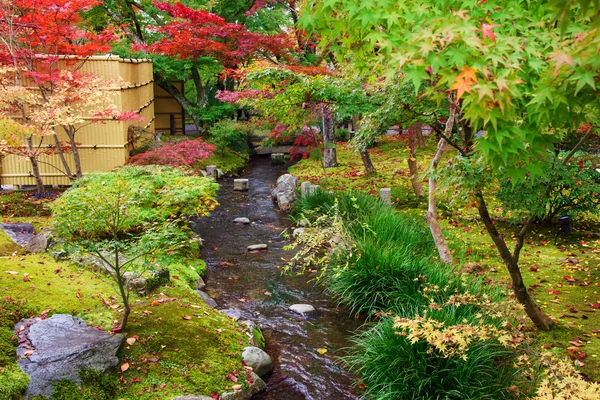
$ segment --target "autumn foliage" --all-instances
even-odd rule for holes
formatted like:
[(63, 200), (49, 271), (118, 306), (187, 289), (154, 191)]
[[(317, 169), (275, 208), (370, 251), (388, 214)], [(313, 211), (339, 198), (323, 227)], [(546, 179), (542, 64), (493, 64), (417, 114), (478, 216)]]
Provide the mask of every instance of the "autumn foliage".
[(180, 3), (154, 2), (156, 7), (170, 16), (172, 20), (167, 24), (157, 28), (157, 33), (161, 35), (161, 39), (150, 45), (138, 45), (133, 48), (161, 55), (177, 57), (184, 59), (197, 59), (201, 57), (212, 57), (227, 67), (233, 68), (256, 57), (265, 56), (284, 57), (292, 47), (285, 35), (275, 35), (271, 36), (249, 31), (244, 25), (229, 23), (219, 16), (202, 10), (195, 10)]
[(209, 158), (216, 147), (205, 142), (200, 138), (193, 140), (189, 140), (178, 143), (168, 143), (158, 148), (133, 156), (128, 160), (128, 164), (139, 165), (154, 165), (177, 166), (190, 166), (203, 159)]

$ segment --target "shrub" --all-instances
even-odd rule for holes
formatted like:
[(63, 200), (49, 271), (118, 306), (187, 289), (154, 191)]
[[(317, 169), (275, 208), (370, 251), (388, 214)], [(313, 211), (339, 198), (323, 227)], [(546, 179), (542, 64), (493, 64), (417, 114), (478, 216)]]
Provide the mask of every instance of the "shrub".
[(220, 150), (229, 149), (236, 152), (243, 153), (249, 153), (250, 149), (248, 140), (252, 130), (249, 124), (228, 120), (223, 120), (216, 123), (209, 129), (208, 133), (209, 137), (208, 141)]
[(217, 204), (214, 198), (217, 185), (210, 179), (186, 174), (178, 169), (155, 166), (151, 167), (126, 166), (112, 173), (98, 173), (83, 178), (52, 205), (56, 232), (66, 240), (72, 251), (91, 254), (101, 262), (116, 284), (124, 306), (121, 329), (125, 330), (130, 311), (128, 286), (125, 282), (124, 273), (134, 270), (134, 276), (139, 276), (147, 270), (158, 266), (153, 258), (173, 254), (185, 257), (191, 253), (197, 241), (188, 225), (188, 218), (193, 215), (206, 215)]
[(407, 337), (399, 335), (392, 318), (385, 318), (374, 326), (354, 339), (355, 346), (351, 355), (346, 360), (354, 371), (360, 376), (366, 388), (363, 398), (380, 400), (393, 399), (457, 399), (508, 399), (515, 398), (514, 394), (508, 390), (514, 380), (515, 370), (512, 366), (512, 353), (493, 341), (479, 341), (470, 346), (464, 357), (457, 356), (443, 357), (431, 350), (429, 345), (423, 341), (412, 343)]
[[(573, 214), (597, 210), (600, 203), (600, 173), (598, 169), (600, 165), (600, 159), (595, 156), (591, 156), (584, 153), (577, 153), (567, 165), (562, 165), (559, 159), (555, 159), (553, 164), (548, 166), (544, 179), (533, 179), (529, 178), (523, 183), (515, 186), (510, 180), (502, 182), (497, 195), (504, 207), (512, 211), (519, 217), (532, 215), (549, 224), (555, 215), (564, 212)], [(549, 186), (551, 190), (548, 196), (542, 200), (543, 195)], [(558, 158), (563, 158), (567, 153), (561, 153)]]
[(209, 158), (216, 147), (205, 142), (200, 138), (192, 140), (187, 140), (177, 143), (167, 143), (157, 148), (132, 156), (126, 163), (136, 165), (160, 165), (176, 167), (185, 166), (192, 166), (196, 164), (201, 160)]

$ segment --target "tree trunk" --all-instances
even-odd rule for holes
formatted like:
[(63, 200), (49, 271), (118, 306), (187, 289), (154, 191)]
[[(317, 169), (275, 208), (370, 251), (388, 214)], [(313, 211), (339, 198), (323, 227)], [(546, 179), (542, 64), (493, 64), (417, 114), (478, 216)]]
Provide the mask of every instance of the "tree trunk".
[(425, 216), (425, 218), (429, 227), (441, 260), (445, 263), (450, 264), (454, 262), (453, 257), (446, 241), (443, 235), (441, 227), (439, 223), (437, 211), (436, 186), (435, 173), (443, 152), (443, 148), (446, 142), (442, 137), (438, 143), (436, 155), (432, 161), (430, 169), (429, 184), (428, 210)]
[(364, 148), (366, 149), (361, 149), (359, 152), (365, 168), (365, 173), (368, 175), (374, 173), (376, 173), (376, 169), (373, 164), (369, 154), (368, 149)]
[(337, 162), (335, 142), (334, 134), (333, 129), (333, 120), (331, 111), (323, 107), (322, 109), (323, 137), (324, 155), (323, 164), (324, 168), (328, 168), (337, 167)]
[(538, 329), (543, 330), (549, 330), (554, 323), (538, 306), (529, 294), (525, 285), (518, 265), (519, 257), (520, 244), (523, 240), (518, 240), (515, 250), (512, 255), (503, 237), (497, 230), (489, 214), (482, 192), (479, 189), (475, 194), (479, 214), (484, 224), (489, 235), (494, 242), (503, 261), (510, 275), (512, 283), (512, 288), (516, 298), (525, 308), (526, 313)]
[(53, 136), (57, 151), (57, 155), (58, 154), (64, 169), (65, 174), (70, 178), (71, 180), (73, 175), (66, 159), (59, 140), (57, 135), (56, 132)]
[(409, 128), (408, 140), (409, 154), (407, 161), (409, 169), (411, 183), (415, 194), (418, 199), (422, 198), (425, 196), (422, 185), (420, 181), (418, 169), (418, 165), (416, 157), (417, 155), (416, 148), (417, 150), (417, 134), (421, 129), (422, 123), (414, 123)]
[(154, 78), (159, 87), (160, 87), (166, 91), (178, 101), (178, 102), (186, 111), (192, 118), (197, 128), (200, 129), (201, 123), (198, 117), (194, 111), (193, 105), (185, 98), (185, 95), (169, 82), (164, 80), (159, 75), (155, 74)]
[(75, 179), (79, 179), (83, 177), (82, 169), (81, 164), (81, 160), (75, 140), (75, 135), (72, 127), (67, 127), (69, 128), (65, 129), (69, 138), (71, 147), (73, 153), (73, 157), (75, 165)]
[(197, 68), (192, 68), (192, 76), (196, 90), (196, 99), (198, 107), (204, 108), (206, 104), (206, 95), (205, 88), (203, 84)]
[[(32, 167), (32, 173), (36, 182), (37, 193), (44, 193), (44, 186), (40, 171), (38, 162), (35, 155), (29, 155), (31, 156), (28, 157), (31, 163)], [(31, 154), (34, 152), (33, 139), (31, 136), (28, 136), (26, 140), (27, 140), (27, 144)]]

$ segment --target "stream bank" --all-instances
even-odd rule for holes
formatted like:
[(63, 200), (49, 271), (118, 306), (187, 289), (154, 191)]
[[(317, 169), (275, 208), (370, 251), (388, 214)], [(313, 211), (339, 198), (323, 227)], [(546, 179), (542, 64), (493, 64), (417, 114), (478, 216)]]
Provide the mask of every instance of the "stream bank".
[[(350, 344), (349, 336), (361, 324), (333, 302), (313, 280), (314, 276), (282, 276), (280, 267), (294, 252), (283, 250), (288, 242), (281, 232), (291, 224), (287, 217), (276, 209), (270, 195), (271, 187), (279, 176), (287, 171), (287, 165), (272, 166), (268, 158), (254, 157), (240, 176), (249, 180), (250, 188), (247, 192), (233, 192), (233, 177), (221, 180), (218, 195), (219, 205), (210, 215), (195, 222), (194, 229), (204, 240), (202, 259), (207, 263), (206, 292), (216, 300), (219, 309), (237, 309), (241, 319), (252, 319), (262, 330), (266, 340), (266, 350), (273, 360), (274, 370), (267, 382), (269, 389), (253, 398), (265, 400), (356, 399), (357, 393), (353, 386), (356, 379), (336, 360)], [(288, 310), (289, 306), (299, 303), (312, 304), (317, 312), (303, 316)], [(247, 251), (247, 245), (268, 244), (268, 251), (253, 253)], [(250, 218), (251, 224), (237, 224), (232, 221), (239, 217)]]

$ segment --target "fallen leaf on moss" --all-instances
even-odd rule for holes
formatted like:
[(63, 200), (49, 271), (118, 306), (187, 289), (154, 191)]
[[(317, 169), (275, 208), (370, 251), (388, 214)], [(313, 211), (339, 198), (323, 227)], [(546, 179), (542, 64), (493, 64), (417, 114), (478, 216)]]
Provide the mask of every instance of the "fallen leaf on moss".
[(124, 372), (128, 370), (130, 366), (129, 363), (125, 362), (127, 363), (123, 363), (120, 368), (122, 372)]
[(186, 316), (188, 315), (181, 317), (185, 320), (190, 320), (193, 318), (190, 316)]
[(126, 340), (126, 341), (128, 345), (132, 346), (136, 342), (136, 338), (132, 337), (131, 337)]

